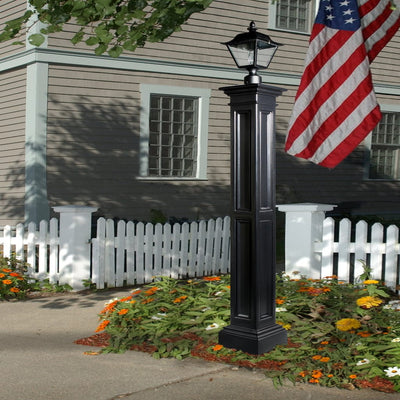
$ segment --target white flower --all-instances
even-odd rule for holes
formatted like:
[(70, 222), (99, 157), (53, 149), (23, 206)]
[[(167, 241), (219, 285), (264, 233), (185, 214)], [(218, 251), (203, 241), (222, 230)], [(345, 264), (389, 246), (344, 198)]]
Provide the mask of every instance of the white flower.
[(392, 300), (394, 301), (390, 301), (382, 308), (386, 309), (389, 309), (397, 311), (400, 311), (400, 300)]
[(285, 312), (288, 310), (284, 307), (277, 307), (276, 310), (277, 314), (279, 312)]
[(400, 342), (400, 337), (392, 339), (391, 343), (392, 342)]
[(160, 320), (163, 319), (154, 315), (150, 318), (153, 320)]
[(361, 359), (363, 360), (358, 361), (356, 365), (359, 366), (370, 363), (370, 360), (366, 359)]
[(384, 371), (388, 377), (400, 376), (400, 368), (396, 366), (392, 367), (390, 367), (384, 370)]
[(216, 296), (220, 296), (224, 294), (222, 291), (219, 291), (214, 294)]
[(114, 301), (118, 301), (119, 299), (120, 298), (116, 297), (112, 299), (111, 299), (104, 303), (105, 307), (106, 306), (114, 302)]
[(209, 325), (204, 329), (206, 330), (211, 330), (219, 328), (219, 324), (215, 323), (214, 323), (210, 325)]
[(156, 314), (163, 317), (167, 316), (167, 314), (165, 313), (158, 313)]

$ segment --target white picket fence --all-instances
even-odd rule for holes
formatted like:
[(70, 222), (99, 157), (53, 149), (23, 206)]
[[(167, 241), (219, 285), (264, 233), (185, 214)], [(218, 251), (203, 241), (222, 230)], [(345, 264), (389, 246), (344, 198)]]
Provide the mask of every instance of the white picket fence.
[(363, 272), (363, 262), (372, 268), (372, 278), (384, 281), (387, 286), (393, 289), (399, 289), (400, 277), (400, 258), (399, 227), (392, 225), (386, 228), (381, 223), (376, 223), (370, 226), (364, 221), (359, 221), (354, 227), (347, 218), (336, 222), (331, 218), (325, 218), (325, 212), (333, 210), (335, 205), (304, 203), (299, 204), (279, 205), (278, 209), (286, 213), (285, 240), (285, 272), (290, 275), (301, 275), (311, 278), (318, 279), (333, 275), (337, 275), (339, 279), (347, 282), (356, 280)]
[(15, 227), (7, 226), (0, 228), (0, 252), (6, 257), (13, 255), (29, 264), (28, 272), (30, 276), (40, 279), (49, 278), (52, 283), (68, 284), (77, 290), (84, 288), (83, 281), (90, 280), (100, 288), (147, 283), (152, 281), (157, 276), (167, 276), (175, 278), (198, 277), (213, 274), (230, 272), (230, 217), (180, 224), (148, 224), (109, 220), (102, 218), (97, 219), (97, 236), (91, 239), (91, 214), (95, 209), (90, 207), (66, 206), (55, 208), (60, 214), (60, 222), (55, 218), (48, 221), (41, 221), (38, 230), (35, 224), (31, 223), (25, 228), (23, 224), (19, 224)]
[(28, 265), (28, 272), (29, 276), (39, 279), (49, 278), (52, 283), (58, 282), (59, 248), (59, 238), (58, 219), (52, 218), (49, 222), (44, 220), (40, 222), (38, 230), (35, 223), (29, 223), (26, 228), (23, 224), (19, 224), (14, 227), (7, 225), (0, 229), (0, 253), (5, 257), (9, 258), (14, 254), (18, 260), (24, 260)]
[(384, 281), (387, 286), (394, 288), (399, 284), (399, 256), (400, 252), (399, 235), (399, 229), (396, 225), (391, 225), (386, 228), (380, 223), (376, 223), (369, 227), (367, 222), (362, 220), (356, 223), (355, 227), (355, 231), (352, 236), (352, 222), (347, 218), (340, 220), (339, 225), (338, 240), (335, 242), (335, 220), (332, 218), (326, 218), (323, 223), (323, 233), (322, 242), (315, 242), (315, 251), (321, 254), (321, 277), (333, 275), (335, 271), (339, 279), (346, 281), (353, 280), (358, 277), (364, 272), (363, 263), (367, 264), (372, 268), (371, 278)]
[(204, 221), (171, 225), (165, 224), (138, 223), (119, 221), (115, 227), (114, 221), (101, 218), (97, 221), (97, 233), (96, 238), (92, 239), (92, 280), (98, 288), (109, 287), (146, 283), (152, 281), (155, 276), (167, 276), (175, 278), (195, 277), (228, 272), (230, 264), (230, 217), (225, 217)]

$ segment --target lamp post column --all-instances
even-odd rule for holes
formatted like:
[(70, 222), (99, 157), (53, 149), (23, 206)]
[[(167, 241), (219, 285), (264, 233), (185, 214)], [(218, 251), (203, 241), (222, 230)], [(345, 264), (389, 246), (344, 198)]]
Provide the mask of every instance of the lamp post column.
[(231, 221), (231, 323), (219, 333), (219, 342), (226, 347), (233, 348), (254, 354), (260, 354), (272, 350), (277, 344), (285, 344), (287, 340), (286, 330), (275, 322), (275, 190), (275, 130), (274, 126), (276, 99), (284, 90), (261, 84), (250, 84), (221, 88), (230, 97), (231, 115), (231, 198), (232, 204)]

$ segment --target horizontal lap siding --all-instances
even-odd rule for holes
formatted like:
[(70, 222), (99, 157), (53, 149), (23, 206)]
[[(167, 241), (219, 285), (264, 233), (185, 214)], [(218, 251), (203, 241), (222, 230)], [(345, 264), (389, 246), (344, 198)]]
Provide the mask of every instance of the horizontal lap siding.
[(23, 220), (24, 214), (24, 203), (25, 183), (24, 179), (25, 139), (25, 86), (26, 82), (25, 69), (19, 69), (0, 74), (0, 181), (0, 208), (2, 211), (0, 214), (0, 225), (10, 224), (14, 224)]
[[(100, 208), (99, 214), (107, 216), (134, 219), (147, 219), (151, 209), (159, 209), (169, 216), (194, 218), (224, 215), (228, 212), (229, 200), (229, 114), (228, 99), (218, 88), (228, 84), (222, 81), (214, 81), (204, 84), (201, 78), (186, 78), (182, 81), (179, 76), (141, 73), (125, 71), (62, 66), (51, 66), (49, 72), (48, 137), (47, 145), (49, 205), (73, 203), (90, 204)], [(139, 171), (140, 98), (139, 83), (147, 83), (212, 89), (210, 109), (219, 108), (223, 114), (210, 112), (208, 152), (208, 181), (146, 181), (138, 179)]]
[[(2, 29), (7, 21), (17, 18), (23, 15), (26, 10), (26, 0), (0, 0), (0, 29)], [(0, 50), (1, 58), (20, 52), (25, 50), (24, 46), (11, 44), (15, 41), (25, 42), (25, 34), (21, 35), (23, 36), (17, 38), (0, 44)]]

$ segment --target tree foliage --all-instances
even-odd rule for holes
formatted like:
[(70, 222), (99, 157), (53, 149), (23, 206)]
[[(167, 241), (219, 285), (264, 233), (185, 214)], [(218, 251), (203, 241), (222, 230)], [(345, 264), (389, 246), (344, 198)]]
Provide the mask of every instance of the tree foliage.
[(29, 20), (41, 21), (45, 26), (37, 33), (28, 34), (30, 43), (39, 46), (43, 43), (47, 34), (63, 31), (67, 23), (72, 22), (80, 27), (70, 41), (75, 44), (82, 42), (89, 46), (94, 46), (94, 51), (97, 56), (106, 52), (113, 57), (118, 57), (124, 50), (133, 51), (138, 47), (144, 46), (146, 42), (160, 42), (179, 30), (192, 14), (203, 10), (211, 4), (212, 0), (28, 0), (32, 8), (19, 17), (7, 22), (0, 33), (0, 42), (12, 39), (18, 39), (25, 31), (25, 27)]

